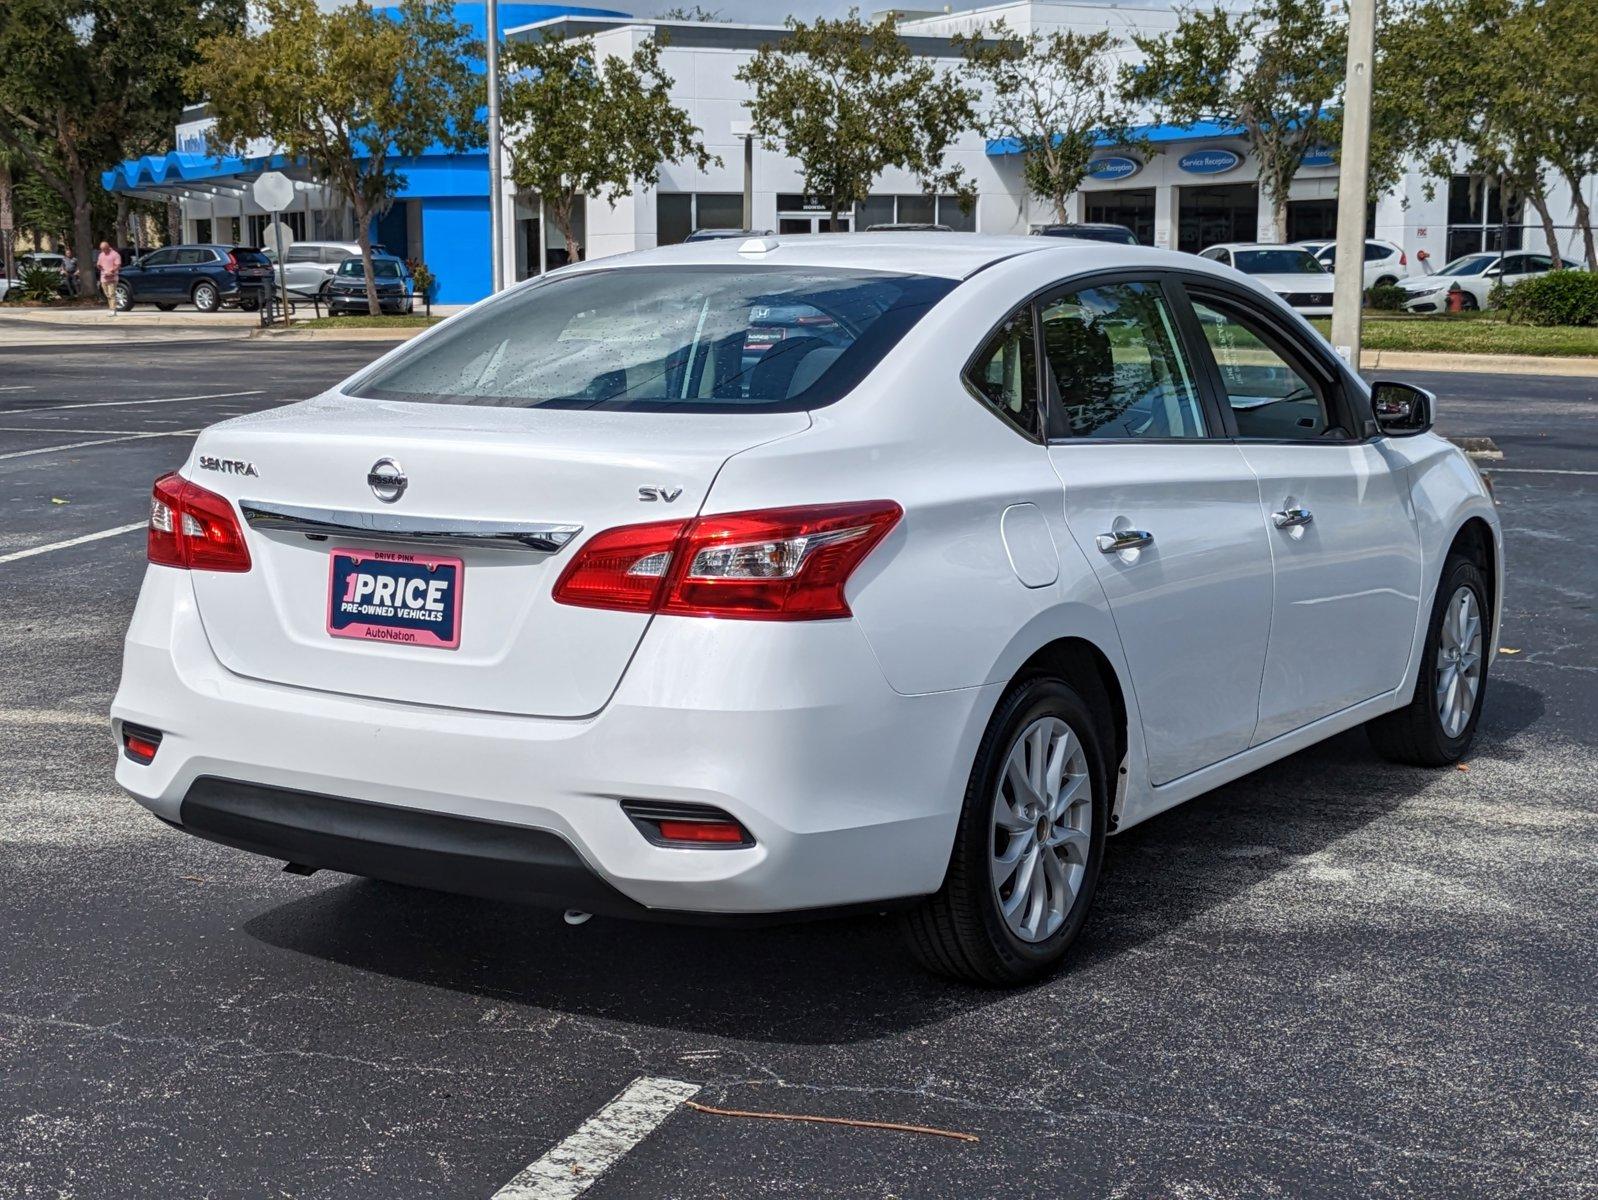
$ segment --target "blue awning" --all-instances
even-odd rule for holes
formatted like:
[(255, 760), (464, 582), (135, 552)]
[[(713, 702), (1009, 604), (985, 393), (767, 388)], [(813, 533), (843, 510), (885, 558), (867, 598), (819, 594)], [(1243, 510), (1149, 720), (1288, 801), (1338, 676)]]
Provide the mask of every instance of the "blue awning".
[[(1189, 125), (1151, 124), (1132, 127), (1131, 132), (1134, 138), (1158, 144), (1170, 142), (1213, 139), (1242, 136), (1245, 131), (1242, 126), (1225, 124), (1220, 122), (1206, 121)], [(986, 154), (992, 158), (1020, 154), (1022, 150), (1019, 140), (1012, 138), (990, 139), (986, 144)], [(1101, 135), (1096, 141), (1098, 146), (1111, 147), (1123, 144), (1121, 139)]]

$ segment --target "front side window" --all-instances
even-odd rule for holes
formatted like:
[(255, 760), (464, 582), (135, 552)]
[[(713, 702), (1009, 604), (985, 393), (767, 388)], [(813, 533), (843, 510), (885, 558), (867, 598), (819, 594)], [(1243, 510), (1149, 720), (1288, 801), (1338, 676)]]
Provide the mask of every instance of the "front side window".
[(838, 399), (862, 378), (955, 283), (950, 279), (863, 270), (740, 266), (637, 267), (590, 270), (514, 291), (479, 307), (356, 382), (352, 394), (376, 399), (502, 407), (559, 407), (610, 410), (812, 408)]
[(1170, 309), (1159, 286), (1151, 283), (1127, 282), (1086, 288), (1044, 303), (1041, 312), (1044, 358), (1056, 385), (1071, 436), (1079, 438), (1203, 438), (1206, 434), (1202, 406), (1189, 366), (1181, 350)]
[(1037, 360), (1032, 305), (1027, 305), (1013, 315), (993, 336), (980, 353), (967, 375), (969, 383), (991, 409), (1019, 430), (1034, 438), (1040, 434)]
[(1321, 389), (1314, 383), (1309, 372), (1280, 353), (1247, 318), (1233, 308), (1193, 296), (1192, 306), (1219, 372), (1240, 438), (1279, 440), (1311, 440), (1339, 434)]

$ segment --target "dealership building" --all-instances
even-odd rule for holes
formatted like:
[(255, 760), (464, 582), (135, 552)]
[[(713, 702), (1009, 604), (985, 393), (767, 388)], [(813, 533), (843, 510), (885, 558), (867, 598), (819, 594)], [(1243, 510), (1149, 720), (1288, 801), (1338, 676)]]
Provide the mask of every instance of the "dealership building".
[[(757, 50), (786, 36), (782, 25), (639, 18), (599, 8), (507, 3), (500, 6), (501, 33), (508, 40), (592, 37), (599, 55), (628, 55), (645, 40), (658, 40), (675, 101), (689, 113), (719, 165), (663, 164), (659, 185), (609, 204), (597, 198), (578, 205), (575, 234), (585, 258), (680, 242), (694, 229), (743, 227), (747, 184), (753, 225), (788, 237), (825, 229), (827, 198), (807, 194), (796, 162), (749, 139), (748, 90), (736, 74)], [(1240, 130), (1207, 123), (1190, 126), (1152, 125), (1142, 128), (1138, 150), (1105, 145), (1086, 183), (1069, 202), (1071, 220), (1123, 223), (1145, 243), (1195, 252), (1218, 242), (1263, 239), (1272, 216), (1260, 201), (1256, 168)], [(297, 179), (297, 199), (283, 219), (296, 240), (339, 240), (355, 233), (347, 205), (268, 145), (237, 157), (216, 157), (205, 140), (210, 120), (200, 105), (186, 113), (172, 153), (125, 162), (104, 177), (108, 189), (142, 197), (180, 199), (186, 240), (262, 244), (267, 216), (250, 201), (249, 183), (264, 170), (281, 169)], [(489, 293), (491, 276), (487, 154), (428, 154), (398, 164), (405, 183), (395, 205), (375, 223), (375, 237), (393, 252), (428, 264), (440, 281), (435, 298), (442, 303), (469, 302)], [(1434, 267), (1464, 252), (1546, 246), (1540, 226), (1518, 204), (1502, 211), (1492, 179), (1474, 179), (1463, 171), (1449, 181), (1431, 181), (1411, 171), (1396, 190), (1368, 207), (1367, 232), (1403, 246), (1413, 265), (1428, 258)], [(964, 210), (953, 196), (927, 196), (908, 173), (889, 171), (878, 180), (868, 200), (840, 217), (845, 230), (886, 222), (938, 222), (966, 232), (1023, 233), (1054, 218), (1050, 206), (1026, 194), (1016, 146), (969, 132), (948, 152), (976, 188), (976, 204)], [(899, 32), (912, 52), (952, 69), (960, 64), (950, 40), (954, 34), (989, 33), (1001, 18), (1013, 30), (1110, 30), (1132, 57), (1131, 34), (1168, 30), (1177, 17), (1169, 0), (1018, 0), (959, 12), (895, 11)], [(537, 197), (507, 187), (502, 258), (506, 279), (528, 278), (567, 261), (565, 246)], [(1337, 168), (1329, 147), (1308, 155), (1292, 184), (1286, 212), (1286, 241), (1334, 236)], [(1556, 190), (1549, 199), (1568, 257), (1581, 258), (1569, 195)], [(482, 4), (456, 4), (456, 18), (484, 31)], [(1589, 179), (1589, 204), (1598, 209), (1598, 186)]]

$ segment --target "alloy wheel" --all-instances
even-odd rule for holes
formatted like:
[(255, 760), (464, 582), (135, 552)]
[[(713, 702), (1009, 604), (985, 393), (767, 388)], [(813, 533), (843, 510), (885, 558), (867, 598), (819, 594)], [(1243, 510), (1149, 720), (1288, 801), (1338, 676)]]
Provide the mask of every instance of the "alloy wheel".
[(994, 798), (990, 858), (991, 880), (1002, 917), (1011, 932), (1026, 943), (1045, 941), (1063, 925), (1081, 888), (1092, 840), (1093, 790), (1088, 761), (1082, 741), (1062, 718), (1044, 715), (1027, 725), (1012, 743)]
[(1436, 711), (1444, 734), (1450, 738), (1458, 738), (1469, 724), (1480, 688), (1482, 669), (1483, 627), (1476, 593), (1469, 586), (1460, 586), (1450, 599), (1441, 621), (1436, 658)]
[(203, 284), (196, 288), (194, 295), (194, 301), (196, 308), (203, 312), (213, 311), (217, 306), (217, 293), (211, 285)]

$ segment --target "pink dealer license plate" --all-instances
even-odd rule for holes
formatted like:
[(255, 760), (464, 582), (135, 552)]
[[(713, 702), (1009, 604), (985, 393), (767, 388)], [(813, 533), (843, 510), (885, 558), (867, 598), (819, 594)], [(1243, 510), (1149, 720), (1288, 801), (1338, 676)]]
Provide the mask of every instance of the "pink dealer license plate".
[(327, 632), (336, 637), (454, 650), (459, 645), (462, 590), (464, 570), (462, 559), (379, 550), (334, 549), (330, 556)]

